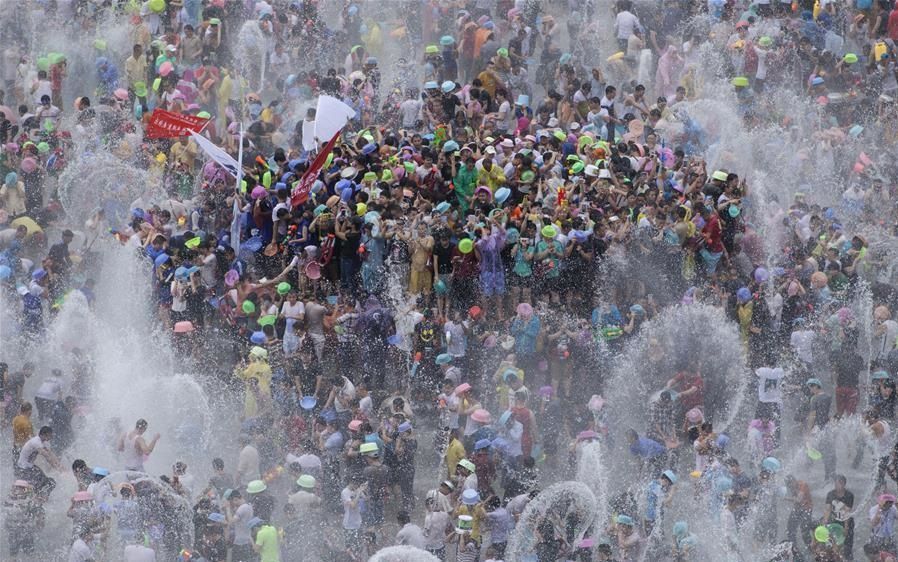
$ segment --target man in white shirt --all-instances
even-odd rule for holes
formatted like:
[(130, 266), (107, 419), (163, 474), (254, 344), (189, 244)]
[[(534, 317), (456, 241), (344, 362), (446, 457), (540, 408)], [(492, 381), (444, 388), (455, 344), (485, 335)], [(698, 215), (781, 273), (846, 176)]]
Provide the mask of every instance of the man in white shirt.
[(407, 545), (424, 550), (427, 545), (427, 540), (422, 530), (418, 525), (411, 523), (409, 514), (405, 511), (399, 511), (397, 515), (397, 521), (401, 527), (396, 536), (396, 545)]
[(62, 466), (48, 446), (53, 434), (52, 429), (48, 426), (43, 426), (39, 431), (38, 435), (31, 438), (22, 446), (16, 465), (15, 476), (27, 481), (34, 487), (36, 495), (47, 498), (56, 485), (55, 480), (46, 476), (41, 468), (34, 464), (38, 456), (42, 456), (54, 470), (62, 471)]
[(641, 25), (638, 19), (634, 14), (630, 12), (631, 4), (630, 0), (619, 0), (618, 5), (618, 12), (615, 19), (614, 27), (620, 50), (627, 51), (627, 41), (636, 29), (641, 29)]
[(233, 530), (232, 562), (252, 562), (256, 558), (253, 549), (251, 531), (249, 524), (254, 515), (253, 508), (251, 504), (245, 502), (240, 492), (235, 490), (227, 498), (227, 523)]
[(250, 439), (244, 437), (244, 448), (239, 452), (236, 480), (238, 484), (244, 485), (251, 481), (261, 479), (260, 468), (260, 458), (258, 450)]

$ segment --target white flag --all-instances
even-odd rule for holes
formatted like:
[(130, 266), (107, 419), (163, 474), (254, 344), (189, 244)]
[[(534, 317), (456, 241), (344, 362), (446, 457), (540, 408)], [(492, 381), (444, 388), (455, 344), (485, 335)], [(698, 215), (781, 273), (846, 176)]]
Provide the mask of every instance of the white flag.
[(201, 135), (191, 131), (191, 137), (206, 154), (230, 173), (233, 177), (238, 178), (239, 163), (225, 151)]
[(355, 116), (355, 109), (336, 98), (325, 95), (321, 95), (318, 100), (316, 112), (315, 129), (314, 135), (318, 140), (318, 142), (323, 142), (331, 138), (347, 124), (347, 122)]

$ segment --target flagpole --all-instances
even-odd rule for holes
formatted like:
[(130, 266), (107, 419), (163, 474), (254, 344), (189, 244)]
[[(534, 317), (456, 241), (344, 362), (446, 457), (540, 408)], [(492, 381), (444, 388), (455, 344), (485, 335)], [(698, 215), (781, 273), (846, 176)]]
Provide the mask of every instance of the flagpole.
[[(234, 201), (230, 244), (235, 252), (239, 252), (240, 238), (239, 233), (240, 205), (238, 201), (242, 196), (241, 191), (242, 187), (243, 171), (242, 167), (243, 161), (243, 138), (244, 134), (242, 122), (239, 129), (238, 163), (236, 181), (235, 197)], [(237, 228), (233, 227), (237, 224)]]

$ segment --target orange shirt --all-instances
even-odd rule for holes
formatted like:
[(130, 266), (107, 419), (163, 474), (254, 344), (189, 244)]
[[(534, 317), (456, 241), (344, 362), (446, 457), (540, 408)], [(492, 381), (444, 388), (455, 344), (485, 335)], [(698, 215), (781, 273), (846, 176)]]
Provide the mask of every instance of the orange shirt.
[(13, 441), (15, 447), (22, 447), (33, 435), (33, 427), (30, 418), (22, 414), (19, 414), (13, 418), (12, 424), (13, 426)]

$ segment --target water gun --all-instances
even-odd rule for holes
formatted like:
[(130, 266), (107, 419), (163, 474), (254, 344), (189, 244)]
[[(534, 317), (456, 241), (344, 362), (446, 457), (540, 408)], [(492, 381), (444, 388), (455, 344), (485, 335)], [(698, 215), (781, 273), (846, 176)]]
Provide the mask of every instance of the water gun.
[(422, 352), (416, 352), (414, 358), (410, 373), (410, 377), (413, 378), (415, 377), (420, 365), (422, 358)]

